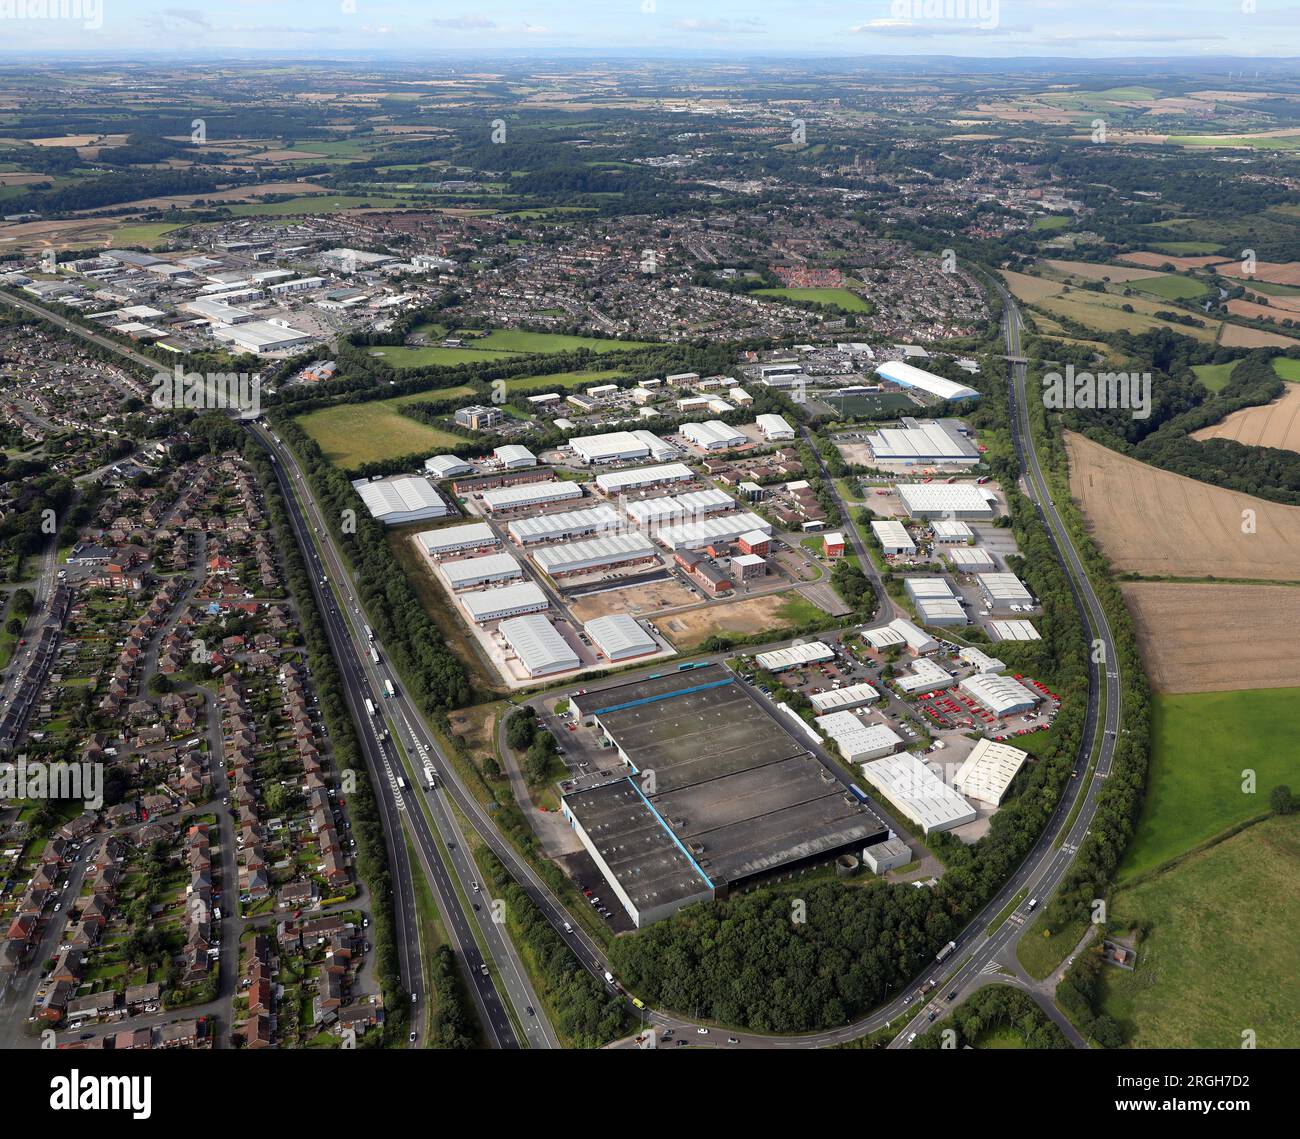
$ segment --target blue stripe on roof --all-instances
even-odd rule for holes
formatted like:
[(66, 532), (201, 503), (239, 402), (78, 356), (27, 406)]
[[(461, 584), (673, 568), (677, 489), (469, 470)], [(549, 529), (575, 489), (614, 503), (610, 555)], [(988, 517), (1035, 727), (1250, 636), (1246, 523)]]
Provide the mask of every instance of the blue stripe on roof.
[(644, 697), (622, 703), (592, 710), (591, 715), (599, 715), (644, 705), (700, 691), (722, 687), (734, 683), (734, 678), (728, 677), (727, 679), (711, 682), (657, 695)]
[(715, 885), (709, 877), (702, 869), (653, 805), (641, 790), (634, 779), (628, 778), (628, 782), (654, 816), (664, 830), (689, 861), (692, 867), (706, 883), (710, 889), (714, 889)]

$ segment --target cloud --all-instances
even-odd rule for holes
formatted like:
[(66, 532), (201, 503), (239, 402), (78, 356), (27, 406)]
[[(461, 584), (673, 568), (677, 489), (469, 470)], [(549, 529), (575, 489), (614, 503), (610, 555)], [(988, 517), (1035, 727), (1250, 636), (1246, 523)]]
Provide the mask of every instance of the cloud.
[(161, 10), (160, 15), (165, 20), (176, 21), (189, 24), (204, 30), (211, 30), (211, 26), (205, 14), (198, 9), (173, 7)]
[(447, 29), (462, 30), (489, 29), (496, 28), (497, 24), (492, 18), (483, 15), (471, 14), (445, 18), (435, 18), (431, 22), (434, 26)]

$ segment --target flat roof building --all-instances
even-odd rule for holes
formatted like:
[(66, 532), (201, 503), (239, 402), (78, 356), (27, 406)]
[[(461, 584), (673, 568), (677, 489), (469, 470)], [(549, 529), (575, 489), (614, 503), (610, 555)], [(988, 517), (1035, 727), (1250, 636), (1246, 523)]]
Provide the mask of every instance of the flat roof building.
[(245, 352), (256, 355), (284, 351), (310, 344), (316, 339), (313, 335), (294, 328), (278, 320), (251, 321), (230, 326), (214, 326), (211, 334), (216, 339), (233, 345)]
[(850, 711), (837, 711), (816, 718), (817, 727), (834, 741), (846, 762), (853, 763), (867, 762), (894, 753), (903, 743), (903, 738), (885, 724), (865, 724)]
[(952, 544), (959, 543), (964, 544), (974, 537), (974, 533), (968, 525), (964, 522), (953, 520), (933, 519), (930, 523), (935, 542), (939, 544)]
[(907, 695), (933, 689), (945, 689), (951, 686), (953, 678), (941, 665), (929, 658), (921, 658), (914, 661), (907, 672), (898, 674), (891, 678), (898, 688)]
[(862, 857), (864, 863), (873, 873), (882, 874), (909, 864), (912, 860), (912, 853), (908, 845), (899, 838), (894, 837), (883, 842), (864, 848)]
[(954, 788), (965, 797), (995, 806), (1000, 805), (1010, 785), (1028, 757), (1028, 753), (1004, 743), (984, 738), (978, 741), (954, 777)]
[(581, 665), (581, 659), (545, 615), (533, 614), (503, 620), (497, 628), (530, 677), (538, 677), (578, 669)]
[(452, 590), (460, 590), (524, 577), (522, 569), (514, 557), (506, 552), (478, 557), (473, 557), (439, 562), (439, 568)]
[(446, 517), (450, 512), (450, 508), (428, 479), (422, 476), (397, 476), (390, 478), (370, 481), (358, 479), (352, 483), (372, 517), (386, 525), (395, 525), (416, 521)]
[(593, 464), (616, 462), (647, 458), (651, 456), (651, 445), (637, 434), (626, 430), (568, 439), (568, 445), (582, 462)]
[(426, 555), (435, 559), (447, 554), (467, 550), (483, 549), (499, 546), (499, 539), (487, 523), (471, 523), (422, 532), (414, 536)]
[(925, 834), (953, 829), (975, 819), (978, 811), (956, 791), (943, 782), (925, 763), (909, 753), (904, 752), (866, 763), (862, 767), (863, 777), (885, 798), (922, 829)]
[(1035, 626), (1028, 620), (1013, 619), (989, 622), (989, 628), (999, 640), (1014, 641), (1025, 641), (1040, 640), (1041, 636)]
[(943, 556), (949, 559), (957, 572), (970, 573), (994, 570), (996, 562), (988, 551), (982, 547), (972, 547), (957, 545), (943, 551)]
[(458, 599), (470, 620), (482, 624), (495, 620), (545, 610), (550, 606), (546, 596), (536, 583), (530, 581), (461, 594)]
[(584, 631), (598, 651), (610, 662), (618, 662), (655, 653), (661, 648), (655, 638), (633, 617), (627, 614), (615, 614), (595, 618), (584, 625)]
[(990, 520), (994, 517), (996, 501), (995, 495), (976, 484), (964, 483), (908, 483), (895, 486), (904, 510), (909, 517), (920, 519), (942, 518), (955, 519)]
[(514, 444), (495, 447), (493, 454), (495, 460), (507, 469), (518, 469), (537, 466), (536, 456), (525, 446)]

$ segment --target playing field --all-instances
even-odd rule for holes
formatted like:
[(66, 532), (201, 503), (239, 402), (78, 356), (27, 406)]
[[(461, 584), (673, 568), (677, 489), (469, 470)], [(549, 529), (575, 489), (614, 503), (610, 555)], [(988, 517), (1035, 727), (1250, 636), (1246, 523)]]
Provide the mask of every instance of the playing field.
[(1300, 626), (1300, 589), (1295, 586), (1165, 582), (1120, 583), (1134, 623), (1146, 672), (1157, 692), (1184, 693), (1291, 687), (1300, 679), (1300, 640), (1292, 631)]
[[(1119, 882), (1160, 865), (1240, 823), (1268, 811), (1268, 793), (1278, 784), (1300, 785), (1294, 742), (1300, 715), (1300, 687), (1228, 692), (1158, 695), (1153, 697), (1152, 752), (1147, 789), (1137, 830), (1119, 871)], [(1254, 793), (1248, 793), (1247, 772), (1254, 772)]]
[(1140, 1048), (1242, 1048), (1244, 1031), (1253, 1031), (1258, 1048), (1300, 1047), (1300, 940), (1296, 937), (1295, 914), (1300, 911), (1300, 815), (1268, 819), (1150, 880), (1117, 892), (1110, 916), (1126, 922), (1143, 922), (1150, 931), (1139, 945), (1135, 971), (1105, 967), (1101, 991), (1103, 1009), (1121, 1024), (1131, 1044)]
[(1288, 581), (1300, 579), (1300, 508), (1274, 503), (1210, 485), (1144, 464), (1078, 435), (1066, 433), (1071, 488), (1100, 547), (1115, 571), (1159, 575)]
[[(1300, 452), (1300, 384), (1290, 383), (1279, 398), (1265, 405), (1244, 408), (1231, 414), (1218, 423), (1191, 433), (1193, 439), (1202, 440), (1221, 438), (1234, 440), (1245, 445), (1285, 449)], [(1286, 361), (1299, 365), (1300, 361)], [(1300, 578), (1299, 566), (1296, 577)]]
[(404, 404), (437, 398), (471, 394), (473, 389), (460, 387), (402, 396), (392, 399), (320, 409), (298, 419), (298, 424), (319, 444), (327, 459), (341, 468), (352, 469), (367, 463), (421, 452), (432, 454), (438, 448), (465, 444), (465, 438), (433, 427), (402, 415), (399, 409)]
[(826, 288), (780, 288), (755, 290), (754, 295), (805, 301), (828, 305), (850, 312), (870, 312), (872, 307), (868, 301), (848, 289), (828, 287)]

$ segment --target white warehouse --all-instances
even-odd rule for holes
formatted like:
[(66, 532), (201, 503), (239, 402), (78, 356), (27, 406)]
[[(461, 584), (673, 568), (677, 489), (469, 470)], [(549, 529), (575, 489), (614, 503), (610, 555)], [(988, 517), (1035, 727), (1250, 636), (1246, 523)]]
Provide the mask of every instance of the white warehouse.
[(658, 541), (671, 551), (699, 548), (714, 542), (732, 541), (756, 530), (769, 537), (773, 528), (763, 518), (748, 512), (728, 512), (712, 517), (676, 526), (662, 527), (657, 534)]
[(595, 618), (585, 624), (584, 631), (593, 644), (604, 657), (611, 662), (618, 662), (658, 652), (660, 645), (635, 618), (627, 614), (616, 614)]
[(779, 414), (761, 414), (756, 417), (756, 425), (765, 438), (770, 441), (792, 440), (796, 436), (793, 427)]
[(954, 788), (968, 798), (995, 806), (1000, 805), (1011, 783), (1027, 759), (1028, 753), (1004, 743), (984, 738), (978, 741), (954, 777)]
[(838, 711), (815, 718), (817, 727), (835, 741), (844, 759), (850, 763), (862, 763), (893, 754), (903, 742), (902, 738), (885, 724), (863, 724), (852, 712)]
[(506, 527), (511, 538), (519, 546), (584, 536), (615, 530), (621, 525), (621, 520), (616, 510), (611, 506), (603, 503), (590, 509), (539, 515), (510, 521)]
[(542, 571), (553, 577), (561, 576), (641, 562), (657, 560), (656, 546), (638, 533), (613, 533), (589, 540), (536, 549), (531, 555), (534, 562)]
[(1001, 717), (1030, 710), (1040, 702), (1042, 697), (1012, 677), (983, 673), (964, 678), (958, 686), (988, 711), (996, 716)]
[(440, 562), (439, 567), (450, 587), (455, 591), (512, 580), (523, 577), (522, 569), (514, 557), (507, 553), (499, 553), (483, 556)]
[(835, 652), (821, 640), (788, 646), (788, 647), (759, 654), (754, 658), (760, 667), (771, 672), (778, 672), (789, 668), (832, 660)]
[(719, 420), (710, 420), (700, 423), (685, 423), (680, 426), (679, 431), (682, 437), (705, 450), (721, 450), (743, 445), (749, 441), (743, 434)]
[(451, 455), (438, 455), (430, 458), (425, 461), (424, 467), (427, 474), (439, 480), (470, 473), (473, 469), (471, 465), (458, 457)]
[(482, 492), (482, 500), (487, 510), (492, 513), (555, 502), (581, 498), (583, 494), (582, 487), (574, 482), (553, 480), (511, 485), (487, 489)]
[(855, 708), (879, 699), (880, 694), (870, 683), (863, 682), (834, 689), (811, 693), (809, 699), (818, 712), (827, 713), (839, 710)]
[(486, 549), (498, 546), (500, 541), (487, 523), (471, 523), (422, 532), (416, 535), (416, 540), (429, 558), (436, 558), (446, 554), (468, 550)]
[(917, 551), (916, 545), (901, 522), (892, 520), (886, 521), (872, 520), (871, 526), (886, 555), (914, 555)]
[(896, 645), (906, 645), (910, 652), (918, 655), (932, 651), (937, 646), (937, 642), (913, 623), (903, 618), (895, 618), (886, 625), (880, 628), (864, 630), (863, 636), (876, 650), (884, 650)]
[(545, 615), (534, 614), (506, 619), (497, 628), (530, 677), (537, 677), (578, 669), (581, 664), (580, 658)]
[(461, 594), (458, 599), (469, 619), (480, 624), (496, 620), (544, 610), (550, 606), (544, 592), (532, 581)]
[(923, 762), (911, 754), (904, 752), (863, 764), (863, 777), (884, 797), (921, 828), (925, 834), (953, 829), (975, 819), (979, 812), (956, 791), (947, 785)]
[(682, 463), (669, 463), (653, 466), (608, 472), (597, 475), (595, 483), (607, 496), (670, 482), (689, 481), (695, 477), (690, 467)]
[(419, 476), (400, 476), (376, 481), (358, 480), (352, 483), (372, 517), (386, 525), (396, 525), (410, 522), (444, 517), (450, 513), (449, 507), (426, 477)]
[(996, 498), (993, 493), (976, 484), (966, 483), (903, 483), (895, 486), (903, 508), (909, 517), (919, 519), (943, 518), (991, 521), (995, 515)]

